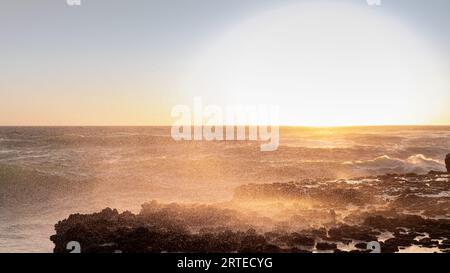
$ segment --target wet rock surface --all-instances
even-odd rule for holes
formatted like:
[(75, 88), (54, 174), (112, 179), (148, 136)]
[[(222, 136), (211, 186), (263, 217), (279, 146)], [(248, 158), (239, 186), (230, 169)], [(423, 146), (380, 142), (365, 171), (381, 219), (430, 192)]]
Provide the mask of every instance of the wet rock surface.
[(207, 205), (197, 204), (162, 204), (155, 201), (143, 204), (140, 213), (122, 212), (108, 208), (99, 213), (86, 215), (74, 214), (55, 225), (56, 234), (50, 237), (55, 245), (54, 252), (68, 252), (65, 247), (69, 241), (79, 241), (83, 252), (113, 252), (117, 250), (124, 252), (272, 252), (370, 252), (367, 248), (369, 242), (379, 242), (382, 252), (450, 252), (450, 174), (439, 172), (431, 172), (427, 175), (405, 174), (389, 174), (381, 176), (334, 180), (323, 179), (284, 183), (243, 185), (236, 189), (233, 200), (224, 203)]

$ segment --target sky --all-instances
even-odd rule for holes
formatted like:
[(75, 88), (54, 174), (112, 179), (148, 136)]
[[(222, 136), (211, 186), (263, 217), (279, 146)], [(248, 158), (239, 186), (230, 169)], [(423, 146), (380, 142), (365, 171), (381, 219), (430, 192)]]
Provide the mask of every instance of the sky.
[[(450, 124), (450, 85), (448, 77), (450, 70), (450, 2), (446, 0), (382, 0), (381, 7), (369, 6), (365, 0), (150, 0), (81, 0), (81, 6), (68, 6), (65, 0), (0, 0), (0, 125), (8, 126), (25, 125), (172, 125), (171, 109), (178, 104), (192, 104), (194, 97), (202, 96), (206, 103), (217, 104), (228, 103), (265, 104), (276, 103), (280, 108), (282, 125), (319, 125)], [(368, 58), (359, 51), (368, 47), (375, 50)], [(376, 77), (367, 78), (367, 73), (378, 73)], [(332, 48), (322, 47), (325, 43)]]

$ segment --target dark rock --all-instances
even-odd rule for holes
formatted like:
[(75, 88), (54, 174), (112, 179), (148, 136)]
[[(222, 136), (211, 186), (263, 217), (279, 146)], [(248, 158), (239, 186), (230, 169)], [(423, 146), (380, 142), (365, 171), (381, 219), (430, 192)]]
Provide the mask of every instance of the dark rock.
[(385, 244), (388, 245), (397, 246), (408, 247), (413, 245), (414, 241), (410, 239), (398, 238), (391, 238), (387, 240), (386, 239)]
[(297, 233), (294, 233), (289, 236), (288, 244), (293, 246), (297, 245), (304, 246), (314, 246), (315, 244), (315, 240), (316, 239), (301, 235)]
[(428, 172), (428, 176), (429, 175), (433, 176), (446, 174), (446, 172), (432, 170)]
[(439, 245), (439, 241), (435, 240), (433, 240), (430, 238), (424, 238), (420, 240), (419, 239), (418, 244), (423, 246), (426, 247), (434, 247), (438, 245)]
[(438, 248), (441, 249), (443, 249), (450, 250), (450, 244), (439, 244)]
[(399, 252), (399, 247), (396, 245), (389, 242), (381, 242), (380, 244), (381, 252), (384, 253), (392, 253)]
[(355, 244), (355, 247), (359, 249), (367, 249), (367, 244), (365, 243), (357, 243), (359, 244)]
[(450, 154), (447, 154), (445, 159), (446, 169), (447, 167), (447, 172), (450, 173)]
[(372, 251), (368, 250), (352, 250), (348, 253), (369, 253)]
[[(439, 247), (443, 252), (448, 250), (450, 234), (450, 199), (441, 193), (448, 191), (447, 175), (437, 172), (431, 172), (427, 175), (405, 174), (391, 174), (374, 177), (334, 180), (323, 179), (300, 182), (243, 185), (238, 188), (231, 202), (207, 205), (199, 204), (162, 204), (155, 201), (144, 204), (140, 213), (122, 212), (108, 208), (98, 213), (86, 215), (74, 214), (55, 225), (56, 234), (51, 236), (56, 252), (66, 252), (66, 244), (70, 241), (77, 241), (81, 244), (82, 252), (113, 252), (118, 249), (124, 252), (218, 252), (222, 253), (235, 252), (303, 252), (312, 251), (315, 245), (318, 250), (332, 250), (339, 253), (336, 243), (356, 244), (357, 252), (367, 252), (365, 242), (379, 241), (381, 232), (390, 231), (395, 236), (381, 244), (382, 252), (397, 252), (401, 249), (406, 249), (413, 244), (424, 247)], [(245, 207), (246, 201), (258, 200), (249, 209)], [(261, 213), (268, 209), (275, 211), (267, 216)], [(422, 237), (426, 234), (430, 237), (419, 241), (414, 240)], [(358, 206), (349, 210), (348, 205)], [(255, 226), (257, 230), (249, 229)]]
[(316, 244), (316, 249), (322, 251), (330, 250), (334, 250), (337, 249), (337, 244), (333, 243), (320, 242)]

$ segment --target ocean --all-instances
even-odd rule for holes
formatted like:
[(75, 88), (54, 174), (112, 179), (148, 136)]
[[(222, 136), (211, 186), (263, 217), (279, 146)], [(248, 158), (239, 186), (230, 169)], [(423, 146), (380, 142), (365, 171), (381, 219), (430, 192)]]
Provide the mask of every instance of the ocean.
[(390, 127), (303, 128), (299, 127), (280, 127), (280, 143), (278, 149), (272, 152), (260, 152), (260, 142), (244, 141), (174, 141), (170, 135), (170, 127), (0, 127), (0, 252), (52, 252), (53, 245), (49, 238), (54, 232), (54, 224), (73, 213), (93, 213), (106, 207), (139, 212), (142, 203), (150, 201), (189, 203), (214, 203), (223, 202), (232, 198), (234, 189), (242, 184), (300, 181), (304, 179), (326, 178), (333, 179), (369, 176), (391, 173), (410, 173), (425, 174), (432, 170), (445, 171), (444, 157), (450, 152), (450, 127), (397, 126)]

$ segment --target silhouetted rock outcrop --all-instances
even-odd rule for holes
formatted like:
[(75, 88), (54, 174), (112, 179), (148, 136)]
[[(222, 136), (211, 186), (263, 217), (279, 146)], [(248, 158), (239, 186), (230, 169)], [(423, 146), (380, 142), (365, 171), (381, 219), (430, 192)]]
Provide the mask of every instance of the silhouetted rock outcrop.
[(445, 162), (448, 174), (449, 172), (450, 174), (450, 154), (447, 154), (446, 159), (445, 157)]
[[(128, 212), (119, 213), (116, 209), (107, 208), (100, 212), (88, 215), (74, 214), (55, 225), (56, 234), (50, 237), (55, 245), (54, 252), (68, 252), (66, 245), (72, 240), (80, 243), (82, 252), (193, 252), (244, 252), (248, 253), (269, 252), (307, 252), (322, 251), (345, 252), (371, 252), (363, 248), (373, 242), (380, 242), (381, 252), (398, 252), (412, 247), (419, 248), (433, 248), (433, 251), (450, 252), (450, 190), (449, 175), (441, 172), (431, 172), (427, 175), (405, 174), (387, 174), (382, 176), (335, 180), (308, 180), (288, 183), (260, 184), (251, 184), (237, 187), (233, 200), (224, 203), (207, 205), (199, 204), (163, 204), (153, 201), (142, 205), (141, 213), (135, 214)], [(381, 238), (386, 234), (393, 234), (388, 238)]]

